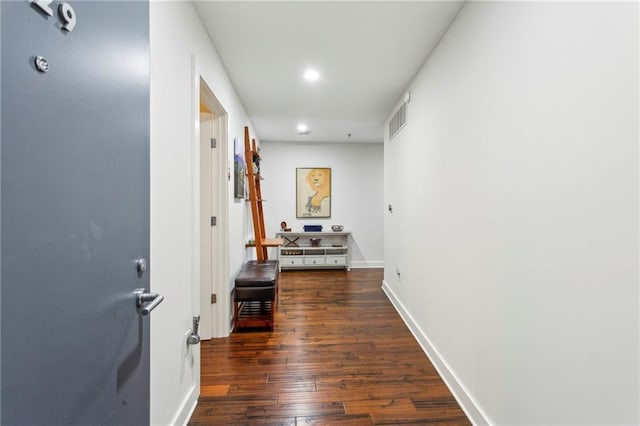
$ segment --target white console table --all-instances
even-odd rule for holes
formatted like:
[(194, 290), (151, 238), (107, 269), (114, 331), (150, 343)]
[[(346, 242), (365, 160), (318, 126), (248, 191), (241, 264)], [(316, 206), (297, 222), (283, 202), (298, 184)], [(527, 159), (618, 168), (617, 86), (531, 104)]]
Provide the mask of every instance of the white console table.
[[(278, 257), (280, 269), (311, 269), (342, 268), (350, 271), (350, 232), (343, 231), (339, 232), (327, 231), (320, 232), (277, 232), (276, 237), (284, 239), (284, 244), (278, 248)], [(311, 239), (320, 239), (319, 244), (312, 246)]]

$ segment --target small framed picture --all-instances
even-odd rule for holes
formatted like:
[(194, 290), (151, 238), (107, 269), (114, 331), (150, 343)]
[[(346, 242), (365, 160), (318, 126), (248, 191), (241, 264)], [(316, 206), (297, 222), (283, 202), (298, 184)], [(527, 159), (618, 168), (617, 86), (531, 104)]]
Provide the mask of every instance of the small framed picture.
[(239, 199), (245, 199), (245, 184), (246, 166), (244, 160), (244, 154), (243, 147), (241, 143), (239, 143), (238, 138), (234, 138), (234, 198)]

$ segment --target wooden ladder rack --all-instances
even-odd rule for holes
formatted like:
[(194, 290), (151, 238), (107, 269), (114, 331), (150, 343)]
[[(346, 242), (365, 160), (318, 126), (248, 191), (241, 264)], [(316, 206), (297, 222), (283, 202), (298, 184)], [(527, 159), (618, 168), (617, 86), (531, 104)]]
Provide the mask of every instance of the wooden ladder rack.
[[(258, 262), (263, 262), (268, 260), (268, 247), (275, 247), (283, 245), (283, 239), (277, 238), (266, 238), (266, 233), (264, 223), (263, 208), (262, 204), (263, 200), (260, 185), (261, 178), (259, 170), (260, 157), (257, 148), (255, 139), (250, 140), (249, 131), (248, 127), (244, 127), (245, 159), (247, 167), (247, 174), (249, 189), (249, 194), (252, 213), (256, 252)], [(254, 169), (254, 166), (258, 167), (257, 173)]]

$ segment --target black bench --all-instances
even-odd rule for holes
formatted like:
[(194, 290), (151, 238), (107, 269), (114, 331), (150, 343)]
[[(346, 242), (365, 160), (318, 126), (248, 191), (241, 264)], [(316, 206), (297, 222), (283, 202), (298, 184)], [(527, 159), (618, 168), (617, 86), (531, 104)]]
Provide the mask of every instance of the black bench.
[(260, 262), (254, 260), (245, 263), (235, 278), (234, 301), (234, 331), (247, 327), (268, 327), (273, 332), (275, 321), (275, 314), (277, 302), (279, 267), (278, 260), (269, 260)]

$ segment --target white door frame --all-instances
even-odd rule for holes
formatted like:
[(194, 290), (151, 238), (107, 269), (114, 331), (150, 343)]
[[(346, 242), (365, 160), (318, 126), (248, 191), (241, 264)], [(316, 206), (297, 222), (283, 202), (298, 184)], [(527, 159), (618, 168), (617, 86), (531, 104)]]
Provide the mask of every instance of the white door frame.
[[(192, 198), (193, 202), (194, 226), (192, 230), (194, 255), (192, 267), (194, 279), (192, 285), (192, 302), (194, 313), (201, 316), (201, 338), (226, 337), (230, 331), (229, 324), (230, 308), (227, 302), (229, 292), (228, 263), (228, 160), (228, 117), (227, 112), (215, 96), (207, 83), (200, 73), (197, 58), (193, 54), (192, 59), (193, 94), (192, 115), (194, 130), (192, 146), (193, 184)], [(211, 232), (211, 228), (202, 226), (200, 198), (201, 179), (200, 166), (201, 162), (200, 107), (202, 103), (212, 114), (212, 137), (217, 140), (217, 145), (211, 156), (212, 181), (217, 187), (211, 192), (216, 196), (212, 201), (213, 210), (210, 215), (218, 217), (211, 249), (215, 254), (212, 259), (204, 259), (200, 256), (202, 236), (204, 232)], [(202, 283), (200, 271), (203, 266), (202, 262), (211, 261), (211, 283)], [(216, 294), (218, 299), (216, 305), (210, 305), (211, 294)]]

